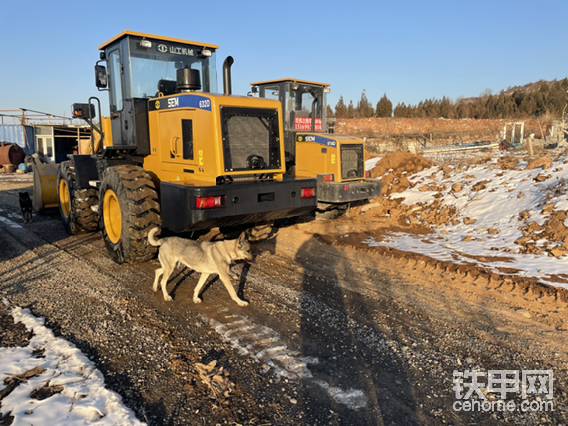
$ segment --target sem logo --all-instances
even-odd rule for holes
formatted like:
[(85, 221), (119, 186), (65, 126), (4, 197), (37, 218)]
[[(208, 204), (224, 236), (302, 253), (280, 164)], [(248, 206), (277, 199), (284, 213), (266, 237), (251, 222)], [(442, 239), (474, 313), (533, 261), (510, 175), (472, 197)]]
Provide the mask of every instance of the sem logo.
[(160, 109), (160, 101), (156, 101), (155, 103), (155, 107), (157, 110)]
[(157, 47), (158, 51), (160, 51), (161, 53), (165, 53), (169, 50), (168, 49), (167, 45), (163, 44), (158, 44)]
[(179, 98), (177, 97), (173, 98), (168, 98), (167, 103), (167, 107), (170, 108), (175, 108), (179, 107)]

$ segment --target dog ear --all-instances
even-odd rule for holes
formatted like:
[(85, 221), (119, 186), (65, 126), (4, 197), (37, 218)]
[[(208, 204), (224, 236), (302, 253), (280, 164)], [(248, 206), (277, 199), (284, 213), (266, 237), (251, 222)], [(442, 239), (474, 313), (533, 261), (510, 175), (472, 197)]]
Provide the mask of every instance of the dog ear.
[(239, 235), (238, 239), (238, 243), (241, 244), (247, 240), (248, 239), (248, 235), (247, 235), (246, 231), (244, 231)]

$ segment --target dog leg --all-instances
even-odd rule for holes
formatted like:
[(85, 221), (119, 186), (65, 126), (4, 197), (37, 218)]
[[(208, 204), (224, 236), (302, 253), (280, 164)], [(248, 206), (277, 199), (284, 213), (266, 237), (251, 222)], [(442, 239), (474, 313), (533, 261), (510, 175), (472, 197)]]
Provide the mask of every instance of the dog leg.
[(220, 279), (224, 285), (230, 296), (232, 300), (236, 302), (239, 306), (243, 307), (248, 306), (248, 302), (239, 298), (232, 284), (229, 272), (227, 271), (220, 271), (219, 276)]
[(158, 289), (158, 285), (160, 276), (163, 274), (163, 268), (159, 268), (155, 270), (155, 277), (152, 288), (155, 293)]
[(194, 290), (193, 297), (193, 302), (197, 304), (202, 302), (202, 299), (199, 297), (203, 287), (204, 287), (210, 275), (206, 273), (202, 273)]
[(164, 270), (161, 281), (161, 287), (163, 295), (165, 301), (169, 302), (173, 300), (171, 296), (168, 294), (167, 289), (167, 282), (174, 268), (167, 266), (168, 267), (164, 267)]

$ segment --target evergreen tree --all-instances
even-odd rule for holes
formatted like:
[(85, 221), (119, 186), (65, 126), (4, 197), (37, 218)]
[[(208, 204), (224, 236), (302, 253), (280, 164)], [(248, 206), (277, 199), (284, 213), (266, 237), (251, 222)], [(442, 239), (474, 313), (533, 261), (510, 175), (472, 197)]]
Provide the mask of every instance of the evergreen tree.
[(326, 116), (332, 118), (330, 117), (334, 117), (334, 112), (330, 105), (327, 105), (326, 108)]
[(409, 117), (409, 109), (404, 102), (402, 102), (397, 104), (394, 110), (394, 116), (397, 117)]
[(393, 112), (392, 102), (389, 99), (385, 93), (382, 98), (381, 97), (376, 106), (376, 110), (375, 115), (378, 117), (391, 117)]
[(335, 108), (335, 116), (338, 118), (346, 118), (347, 116), (347, 106), (346, 106), (344, 101), (343, 96), (340, 96)]
[(357, 105), (357, 115), (362, 118), (368, 118), (373, 116), (374, 112), (373, 108), (367, 98), (365, 90), (362, 91), (361, 97)]
[(347, 109), (347, 118), (355, 118), (355, 110), (353, 104), (353, 103), (350, 99)]

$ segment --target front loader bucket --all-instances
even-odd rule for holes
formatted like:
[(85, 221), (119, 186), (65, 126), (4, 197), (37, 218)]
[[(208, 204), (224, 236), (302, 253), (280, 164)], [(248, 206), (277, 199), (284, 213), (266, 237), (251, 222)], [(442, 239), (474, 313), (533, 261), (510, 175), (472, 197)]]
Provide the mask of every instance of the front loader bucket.
[(57, 184), (57, 178), (58, 164), (46, 163), (41, 163), (38, 158), (33, 158), (33, 193), (32, 202), (34, 211), (38, 212), (47, 209), (58, 207)]

